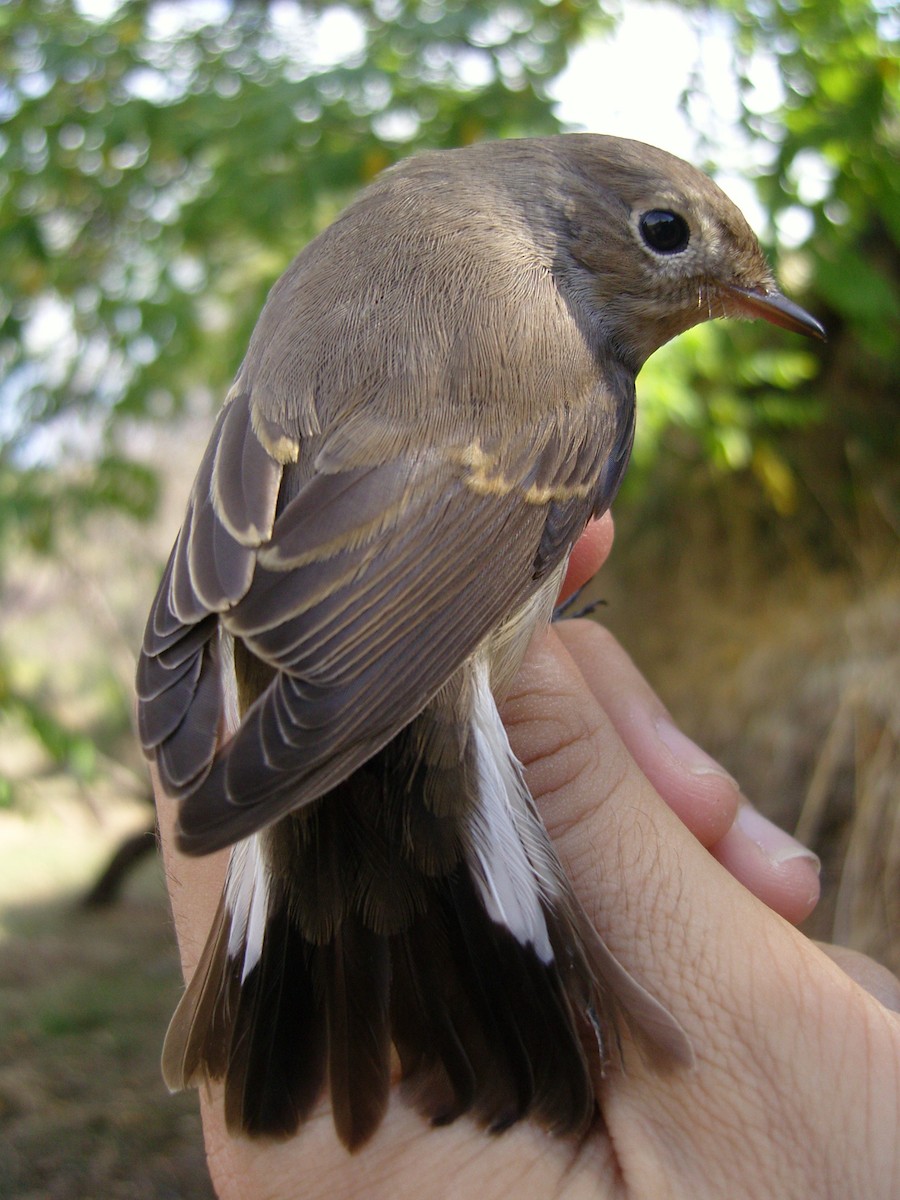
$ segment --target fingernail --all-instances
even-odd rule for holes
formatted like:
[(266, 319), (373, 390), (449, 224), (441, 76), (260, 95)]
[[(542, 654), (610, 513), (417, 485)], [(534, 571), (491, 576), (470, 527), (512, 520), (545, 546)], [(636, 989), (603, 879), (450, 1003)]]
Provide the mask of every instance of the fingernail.
[(776, 866), (798, 859), (807, 859), (819, 874), (821, 866), (819, 858), (810, 850), (792, 836), (769, 820), (751, 805), (741, 804), (735, 822), (736, 827), (760, 848), (769, 860)]
[(727, 781), (738, 791), (739, 786), (732, 776), (718, 763), (680, 730), (666, 717), (657, 718), (655, 725), (658, 736), (676, 760), (690, 773), (696, 776), (717, 776)]

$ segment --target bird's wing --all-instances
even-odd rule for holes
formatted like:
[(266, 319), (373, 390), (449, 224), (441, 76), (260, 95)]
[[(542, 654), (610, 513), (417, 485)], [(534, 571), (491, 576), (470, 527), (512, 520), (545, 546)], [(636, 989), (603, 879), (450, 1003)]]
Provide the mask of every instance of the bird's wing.
[[(243, 837), (338, 783), (406, 726), (497, 623), (521, 606), (565, 557), (590, 515), (605, 508), (630, 444), (630, 419), (595, 421), (588, 410), (610, 413), (610, 403), (548, 415), (541, 427), (508, 432), (501, 449), (447, 443), (373, 462), (329, 448), (327, 436), (312, 466), (284, 468), (268, 450), (279, 438), (263, 429), (249, 396), (237, 393), (225, 409), (199, 473), (188, 512), (149, 619), (138, 677), (143, 745), (156, 757), (166, 790), (183, 799), (180, 815), (182, 845), (203, 853)], [(247, 711), (231, 741), (220, 747), (222, 642), (217, 623), (272, 671), (271, 680)]]

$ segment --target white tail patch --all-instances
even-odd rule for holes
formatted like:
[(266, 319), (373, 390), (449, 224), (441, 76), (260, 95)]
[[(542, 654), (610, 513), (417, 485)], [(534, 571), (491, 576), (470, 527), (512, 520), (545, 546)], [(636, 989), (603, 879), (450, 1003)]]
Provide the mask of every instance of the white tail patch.
[(472, 823), (477, 865), (475, 876), (486, 911), (494, 921), (505, 926), (521, 944), (532, 946), (543, 963), (550, 964), (554, 958), (541, 905), (542, 887), (519, 833), (521, 815), (528, 807), (526, 787), (519, 764), (512, 752), (491, 691), (487, 660), (476, 663), (474, 675), (474, 710), (472, 726), (479, 782), (480, 806)]
[(231, 852), (225, 886), (225, 905), (230, 918), (229, 938), (227, 951), (229, 958), (237, 958), (243, 950), (242, 983), (259, 960), (262, 952), (268, 904), (269, 878), (261, 834), (255, 834), (235, 844)]

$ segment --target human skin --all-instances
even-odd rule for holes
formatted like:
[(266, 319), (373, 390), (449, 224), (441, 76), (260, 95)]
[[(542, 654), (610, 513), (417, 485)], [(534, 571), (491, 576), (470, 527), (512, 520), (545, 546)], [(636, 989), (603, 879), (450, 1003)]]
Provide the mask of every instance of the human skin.
[[(395, 1094), (385, 1123), (369, 1144), (351, 1157), (335, 1138), (326, 1100), (296, 1137), (283, 1143), (231, 1138), (224, 1129), (219, 1087), (203, 1088), (201, 1102), (211, 1174), (221, 1200), (431, 1198), (607, 1198), (818, 1198), (886, 1200), (900, 1195), (900, 1026), (899, 981), (866, 958), (817, 946), (793, 928), (817, 903), (818, 881), (814, 857), (748, 806), (731, 777), (674, 727), (661, 703), (610, 634), (591, 622), (570, 621), (536, 639), (502, 712), (512, 744), (560, 857), (586, 910), (620, 961), (680, 1019), (696, 1051), (696, 1068), (659, 1068), (625, 1036), (626, 1070), (611, 1069), (600, 1086), (604, 1118), (582, 1143), (552, 1137), (527, 1121), (494, 1138), (464, 1119), (434, 1131)], [(162, 798), (158, 813), (184, 972), (193, 970), (220, 894), (227, 854), (189, 860), (173, 849), (174, 804)], [(564, 596), (593, 574), (611, 549), (612, 527), (609, 519), (593, 524), (573, 555)]]

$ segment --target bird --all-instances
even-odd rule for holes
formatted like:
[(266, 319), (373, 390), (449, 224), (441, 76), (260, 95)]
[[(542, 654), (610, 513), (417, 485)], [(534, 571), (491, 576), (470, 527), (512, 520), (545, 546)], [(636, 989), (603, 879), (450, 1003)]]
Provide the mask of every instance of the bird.
[(137, 674), (139, 736), (160, 777), (163, 803), (177, 803), (177, 846), (191, 856), (231, 847), (223, 893), (204, 951), (171, 1021), (163, 1049), (163, 1077), (172, 1091), (221, 1079), (228, 1130), (250, 1136), (289, 1139), (327, 1096), (337, 1137), (356, 1152), (383, 1123), (393, 1085), (435, 1126), (468, 1116), (494, 1134), (525, 1118), (560, 1136), (584, 1137), (600, 1117), (597, 1080), (622, 1056), (622, 1022), (659, 1058), (689, 1063), (693, 1052), (680, 1021), (614, 958), (580, 905), (538, 814), (498, 713), (532, 636), (550, 621), (572, 547), (588, 523), (611, 507), (635, 436), (635, 377), (652, 352), (688, 328), (714, 317), (759, 318), (796, 333), (823, 339), (823, 326), (780, 291), (745, 217), (707, 175), (661, 149), (623, 138), (578, 133), (488, 142), (415, 155), (384, 171), (294, 260), (271, 290), (217, 419), (146, 625)]

